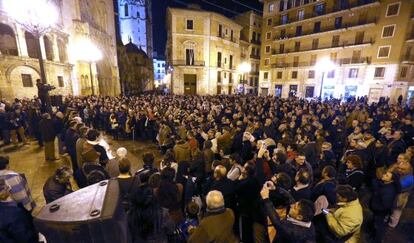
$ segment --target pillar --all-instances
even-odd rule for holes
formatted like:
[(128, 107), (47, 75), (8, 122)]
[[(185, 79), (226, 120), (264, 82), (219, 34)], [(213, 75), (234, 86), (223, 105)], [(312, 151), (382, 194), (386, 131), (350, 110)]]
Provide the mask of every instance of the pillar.
[(27, 48), (25, 37), (25, 30), (24, 30), (20, 28), (16, 28), (16, 41), (18, 48), (18, 52), (19, 56), (26, 57), (28, 57), (28, 53)]

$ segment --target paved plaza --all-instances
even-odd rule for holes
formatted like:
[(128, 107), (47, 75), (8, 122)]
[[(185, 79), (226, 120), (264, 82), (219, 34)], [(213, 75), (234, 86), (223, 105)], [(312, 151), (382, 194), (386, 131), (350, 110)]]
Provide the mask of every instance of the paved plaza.
[[(70, 160), (69, 156), (60, 156), (61, 159), (55, 162), (45, 162), (43, 149), (38, 147), (37, 142), (31, 141), (30, 146), (22, 146), (17, 148), (11, 147), (1, 147), (0, 152), (10, 156), (11, 164), (11, 169), (17, 172), (22, 173), (26, 176), (34, 198), (38, 206), (35, 213), (39, 211), (45, 202), (42, 190), (44, 184), (48, 177), (52, 175), (56, 169), (62, 165), (66, 165), (70, 166)], [(392, 230), (388, 228), (384, 242), (403, 243), (414, 243), (414, 199), (412, 194), (406, 209), (404, 211), (399, 224), (397, 228)], [(157, 165), (162, 157), (154, 144), (150, 142), (126, 141), (115, 141), (107, 138), (112, 149), (114, 151), (120, 147), (125, 147), (128, 151), (128, 157), (131, 161), (132, 165), (132, 171), (135, 171), (142, 167), (142, 155), (145, 151), (149, 151), (155, 154)], [(363, 234), (363, 242), (370, 242), (369, 238), (367, 234)], [(365, 210), (364, 217), (371, 217), (369, 211)], [(368, 226), (364, 225), (362, 231)]]

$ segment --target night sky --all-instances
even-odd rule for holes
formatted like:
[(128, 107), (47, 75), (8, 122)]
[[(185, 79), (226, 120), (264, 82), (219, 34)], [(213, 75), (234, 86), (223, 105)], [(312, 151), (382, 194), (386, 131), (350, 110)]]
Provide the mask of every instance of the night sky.
[(239, 13), (248, 11), (253, 9), (243, 6), (242, 4), (249, 6), (259, 11), (263, 10), (262, 4), (257, 0), (152, 0), (153, 20), (153, 37), (154, 49), (158, 54), (158, 56), (164, 56), (167, 33), (165, 24), (166, 12), (167, 7), (171, 7), (186, 8), (186, 4), (194, 3), (199, 4), (201, 8), (206, 10), (220, 13), (229, 17), (233, 17)]

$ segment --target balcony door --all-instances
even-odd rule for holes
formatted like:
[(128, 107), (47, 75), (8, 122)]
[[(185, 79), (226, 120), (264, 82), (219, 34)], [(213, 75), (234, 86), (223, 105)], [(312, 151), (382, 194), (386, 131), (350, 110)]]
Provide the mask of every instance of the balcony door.
[(186, 49), (186, 65), (194, 65), (194, 49)]

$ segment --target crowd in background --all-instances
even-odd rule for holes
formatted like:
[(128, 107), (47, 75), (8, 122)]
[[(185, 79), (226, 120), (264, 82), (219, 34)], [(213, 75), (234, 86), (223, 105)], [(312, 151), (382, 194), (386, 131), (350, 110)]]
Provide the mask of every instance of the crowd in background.
[[(401, 104), (390, 104), (389, 100), (382, 98), (378, 103), (368, 104), (366, 97), (347, 100), (308, 100), (295, 98), (283, 99), (272, 97), (235, 96), (173, 96), (149, 95), (129, 97), (65, 97), (65, 101), (51, 112), (42, 114), (39, 99), (13, 101), (0, 103), (0, 130), (4, 144), (28, 144), (27, 136), (34, 137), (45, 150), (45, 160), (52, 161), (59, 159), (58, 155), (68, 153), (72, 167), (62, 167), (44, 184), (43, 192), (47, 203), (73, 192), (68, 179), (73, 175), (80, 188), (108, 178), (117, 178), (121, 187), (122, 203), (128, 216), (128, 224), (135, 242), (361, 242), (361, 224), (365, 224), (373, 242), (381, 242), (386, 232), (395, 228), (408, 201), (413, 187), (414, 144), (413, 109)], [(35, 206), (23, 178), (8, 168), (9, 160), (3, 156), (0, 160), (0, 217), (5, 214), (3, 205), (16, 209), (15, 217), (25, 211), (31, 211)], [(143, 153), (143, 168), (132, 172), (126, 149), (122, 148), (113, 153), (102, 138), (102, 132), (114, 138), (156, 142), (164, 158), (158, 165), (151, 153)], [(20, 229), (30, 224), (21, 219)], [(16, 235), (11, 233), (6, 236), (0, 233), (0, 242), (4, 237)], [(27, 230), (20, 237), (36, 231)], [(58, 146), (55, 152), (55, 140)]]

